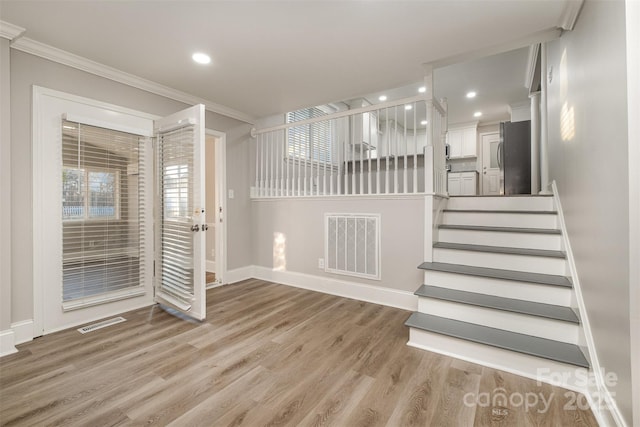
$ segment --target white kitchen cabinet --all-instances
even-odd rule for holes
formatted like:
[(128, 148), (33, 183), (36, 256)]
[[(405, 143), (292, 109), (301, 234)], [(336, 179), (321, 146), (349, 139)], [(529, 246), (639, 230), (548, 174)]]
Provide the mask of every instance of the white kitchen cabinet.
[(477, 195), (477, 172), (473, 171), (471, 172), (448, 172), (448, 192), (450, 196), (463, 195)]
[(475, 124), (463, 127), (458, 127), (450, 128), (447, 133), (447, 142), (450, 146), (450, 158), (454, 159), (457, 158), (462, 158), (477, 157), (477, 123), (473, 123)]

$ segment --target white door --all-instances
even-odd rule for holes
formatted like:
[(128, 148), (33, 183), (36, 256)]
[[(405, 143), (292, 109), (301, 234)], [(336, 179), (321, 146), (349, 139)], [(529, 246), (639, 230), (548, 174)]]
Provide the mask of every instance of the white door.
[(500, 165), (498, 157), (499, 155), (500, 134), (497, 133), (482, 134), (482, 148), (483, 152), (482, 163), (482, 195), (502, 195), (503, 191), (501, 183), (502, 181)]
[(204, 105), (197, 105), (155, 122), (157, 160), (156, 165), (157, 176), (156, 209), (156, 256), (155, 301), (178, 310), (195, 319), (202, 320), (206, 318), (206, 263), (205, 259), (207, 226), (205, 208), (205, 166), (204, 145), (205, 141), (204, 118)]

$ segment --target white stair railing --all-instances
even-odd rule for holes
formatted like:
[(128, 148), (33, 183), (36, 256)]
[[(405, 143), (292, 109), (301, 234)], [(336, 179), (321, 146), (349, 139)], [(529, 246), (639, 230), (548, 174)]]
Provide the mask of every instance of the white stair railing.
[(255, 177), (251, 195), (255, 198), (275, 198), (371, 195), (428, 194), (446, 194), (445, 140), (447, 125), (446, 103), (418, 96), (308, 119), (255, 131)]

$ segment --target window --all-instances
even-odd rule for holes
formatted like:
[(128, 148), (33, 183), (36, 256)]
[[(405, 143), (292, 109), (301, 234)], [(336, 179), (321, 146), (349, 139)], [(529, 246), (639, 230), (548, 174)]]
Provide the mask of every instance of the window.
[[(295, 126), (288, 129), (287, 134), (287, 149), (288, 157), (315, 162), (332, 163), (332, 127), (330, 121), (321, 121), (313, 123)], [(292, 123), (303, 120), (324, 116), (331, 108), (327, 106), (318, 106), (299, 110), (287, 113), (286, 118), (287, 123)]]
[(63, 167), (63, 176), (62, 180), (63, 190), (63, 220), (87, 220), (118, 219), (120, 215), (119, 208), (119, 173), (111, 169), (77, 168)]

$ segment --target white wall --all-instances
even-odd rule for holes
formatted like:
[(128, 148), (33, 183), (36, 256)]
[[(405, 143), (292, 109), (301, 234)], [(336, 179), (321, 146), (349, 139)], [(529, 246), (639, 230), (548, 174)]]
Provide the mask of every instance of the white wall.
[[(424, 196), (406, 200), (379, 200), (346, 198), (341, 200), (307, 199), (272, 200), (257, 200), (252, 202), (252, 230), (253, 264), (270, 268), (278, 267), (274, 262), (274, 241), (277, 232), (285, 237), (286, 271), (315, 275), (387, 288), (413, 292), (421, 285), (423, 276), (417, 267), (423, 260), (424, 238)], [(381, 281), (370, 280), (341, 275), (329, 274), (318, 268), (318, 258), (324, 258), (324, 213), (368, 213), (381, 214)]]
[(11, 322), (11, 192), (11, 155), (10, 114), (10, 41), (0, 36), (0, 332), (9, 330)]
[(548, 46), (548, 66), (553, 68), (553, 79), (548, 88), (550, 175), (557, 183), (563, 206), (566, 222), (598, 357), (602, 368), (617, 373), (618, 385), (610, 388), (627, 423), (632, 424), (629, 296), (630, 292), (629, 267), (629, 179), (627, 121), (627, 85), (625, 38), (625, 2), (586, 1), (575, 28)]
[[(32, 237), (32, 225), (31, 114), (32, 85), (37, 85), (130, 108), (140, 111), (163, 116), (187, 107), (182, 103), (137, 89), (28, 54), (12, 49), (10, 74), (11, 82), (11, 156), (12, 170), (11, 193), (12, 197), (11, 210), (12, 215), (11, 226), (13, 230), (20, 230), (20, 234), (14, 233), (11, 243), (12, 295), (11, 309), (12, 323), (33, 318)], [(238, 148), (246, 145), (249, 127), (236, 120), (207, 111), (205, 127), (227, 133), (228, 156), (227, 179), (229, 188), (247, 189), (243, 191), (236, 191), (236, 199), (228, 204), (227, 217), (233, 218), (228, 227), (229, 243), (229, 253), (250, 253), (246, 235), (250, 226), (249, 215), (242, 211), (235, 215), (233, 210), (244, 208), (237, 201), (242, 200), (248, 204), (248, 183), (242, 176), (247, 157), (238, 158)], [(250, 257), (231, 258), (228, 264), (250, 262)], [(235, 238), (236, 229), (241, 237)]]

